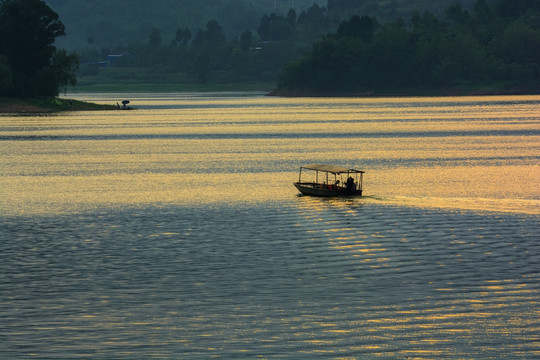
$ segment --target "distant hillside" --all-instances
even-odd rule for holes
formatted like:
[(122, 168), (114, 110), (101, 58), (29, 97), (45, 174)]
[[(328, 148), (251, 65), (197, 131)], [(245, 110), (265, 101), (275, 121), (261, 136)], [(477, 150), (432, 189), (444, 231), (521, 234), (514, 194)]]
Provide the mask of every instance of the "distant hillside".
[(472, 7), (474, 0), (334, 0), (159, 0), (155, 1), (139, 0), (44, 0), (60, 17), (66, 28), (66, 36), (58, 39), (58, 46), (73, 50), (84, 48), (90, 45), (97, 48), (124, 46), (136, 42), (146, 42), (151, 31), (155, 28), (160, 30), (164, 44), (173, 39), (178, 28), (189, 28), (193, 34), (200, 28), (204, 28), (209, 20), (217, 20), (222, 27), (224, 33), (228, 39), (240, 36), (246, 30), (256, 30), (263, 15), (274, 13), (284, 15), (293, 7), (298, 14), (315, 4), (327, 7), (335, 25), (354, 14), (370, 15), (384, 22), (400, 17), (409, 17), (413, 11), (421, 11), (428, 10), (436, 13), (453, 3), (459, 3), (466, 9)]
[(159, 29), (165, 42), (172, 40), (178, 28), (188, 28), (194, 33), (200, 28), (204, 28), (208, 21), (216, 19), (220, 24), (227, 37), (235, 37), (247, 30), (256, 29), (262, 16), (271, 12), (286, 13), (292, 6), (299, 11), (304, 10), (316, 3), (321, 4), (326, 4), (326, 0), (186, 0), (159, 0), (155, 1), (141, 0), (44, 0), (51, 8), (59, 14), (61, 21), (66, 25), (66, 36), (59, 40), (58, 45), (70, 49), (80, 49), (90, 44), (99, 48), (106, 47), (112, 48), (139, 41), (146, 42), (153, 27)]
[(332, 13), (339, 14), (340, 20), (344, 20), (352, 15), (364, 15), (376, 18), (380, 22), (385, 23), (400, 18), (409, 18), (415, 12), (421, 12), (428, 11), (436, 14), (441, 12), (449, 6), (455, 4), (460, 4), (462, 8), (471, 11), (476, 0), (413, 0), (415, 1), (407, 0), (327, 0), (327, 6)]

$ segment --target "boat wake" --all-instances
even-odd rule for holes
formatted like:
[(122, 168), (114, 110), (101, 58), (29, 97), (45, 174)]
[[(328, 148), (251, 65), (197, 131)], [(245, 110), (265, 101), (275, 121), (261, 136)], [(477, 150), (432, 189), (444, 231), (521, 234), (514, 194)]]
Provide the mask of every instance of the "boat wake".
[(366, 202), (366, 203), (373, 202), (380, 204), (402, 206), (406, 206), (424, 208), (430, 208), (449, 209), (470, 211), (514, 213), (519, 214), (540, 215), (540, 200), (536, 199), (518, 199), (478, 198), (463, 198), (423, 197), (401, 196), (390, 196), (368, 195), (358, 199), (357, 201)]

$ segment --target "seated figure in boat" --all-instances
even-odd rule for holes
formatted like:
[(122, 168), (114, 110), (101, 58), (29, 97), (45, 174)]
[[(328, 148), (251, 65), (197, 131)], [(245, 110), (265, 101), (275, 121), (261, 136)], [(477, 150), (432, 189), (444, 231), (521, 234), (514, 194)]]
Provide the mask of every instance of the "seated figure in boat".
[(349, 177), (347, 180), (346, 185), (346, 192), (350, 194), (352, 194), (354, 193), (356, 189), (356, 185), (353, 177)]

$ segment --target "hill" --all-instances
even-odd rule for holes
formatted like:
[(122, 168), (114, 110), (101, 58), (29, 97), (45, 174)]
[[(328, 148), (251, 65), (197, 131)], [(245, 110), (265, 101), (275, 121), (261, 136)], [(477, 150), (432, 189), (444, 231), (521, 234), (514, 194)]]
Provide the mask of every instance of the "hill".
[[(316, 4), (327, 8), (334, 27), (340, 22), (354, 14), (373, 16), (383, 23), (401, 17), (408, 17), (415, 11), (422, 12), (426, 10), (437, 13), (453, 3), (460, 3), (465, 9), (472, 8), (473, 0), (416, 0), (412, 2), (408, 0), (221, 0), (161, 0), (157, 1), (137, 0), (44, 0), (58, 14), (66, 27), (66, 36), (57, 40), (57, 46), (71, 50), (77, 50), (91, 46), (99, 49), (106, 48), (112, 49), (133, 43), (146, 41), (152, 29), (156, 27), (161, 33), (166, 44), (173, 39), (178, 28), (189, 28), (193, 34), (200, 28), (204, 28), (208, 21), (215, 20), (221, 25), (224, 33), (229, 40), (239, 36), (246, 30), (256, 31), (261, 17), (273, 13), (284, 15), (292, 8), (299, 14)], [(332, 29), (319, 29), (325, 31)]]
[(323, 0), (199, 0), (160, 0), (156, 1), (138, 0), (125, 1), (121, 0), (44, 0), (48, 5), (59, 14), (60, 18), (66, 26), (66, 36), (58, 41), (58, 45), (72, 50), (77, 50), (90, 45), (100, 49), (104, 47), (113, 48), (136, 42), (146, 41), (151, 30), (155, 28), (159, 30), (167, 43), (173, 39), (178, 28), (188, 28), (194, 33), (200, 28), (204, 28), (207, 22), (215, 19), (220, 23), (226, 36), (230, 38), (238, 36), (247, 29), (256, 29), (261, 16), (273, 12), (287, 12), (292, 4), (298, 11), (302, 11), (316, 3), (323, 4)]
[[(448, 6), (457, 2), (460, 9), (472, 13), (478, 0), (418, 0), (413, 2), (406, 0), (221, 0), (200, 0), (195, 2), (184, 0), (163, 0), (152, 2), (141, 0), (45, 0), (60, 16), (66, 27), (67, 35), (57, 44), (78, 52), (81, 63), (78, 79), (78, 89), (90, 91), (127, 91), (147, 89), (164, 90), (269, 89), (274, 87), (285, 64), (308, 55), (314, 43), (338, 30), (339, 26), (353, 15), (368, 16), (376, 21), (380, 29), (385, 29), (384, 24), (399, 22), (406, 28), (411, 28), (411, 17), (428, 12), (436, 17), (444, 17)], [(375, 55), (385, 57), (379, 48)], [(524, 3), (537, 0), (516, 0)]]

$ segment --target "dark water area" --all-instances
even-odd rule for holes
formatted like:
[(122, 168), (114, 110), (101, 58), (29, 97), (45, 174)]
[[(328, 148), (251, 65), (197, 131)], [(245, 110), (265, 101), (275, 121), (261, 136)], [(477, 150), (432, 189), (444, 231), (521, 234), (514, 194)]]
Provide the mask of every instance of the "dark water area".
[(366, 204), (361, 201), (333, 201), (299, 197), (278, 206), (233, 206), (133, 208), (50, 217), (4, 217), (1, 230), (5, 237), (0, 248), (2, 301), (1, 352), (5, 358), (124, 358), (128, 359), (165, 358), (518, 358), (529, 359), (539, 354), (540, 246), (538, 242), (538, 223), (535, 216), (436, 210)]

